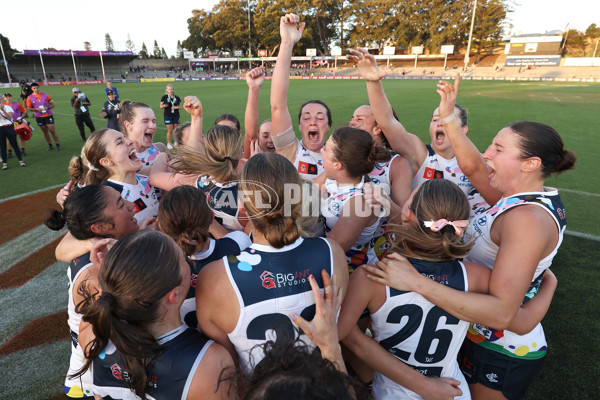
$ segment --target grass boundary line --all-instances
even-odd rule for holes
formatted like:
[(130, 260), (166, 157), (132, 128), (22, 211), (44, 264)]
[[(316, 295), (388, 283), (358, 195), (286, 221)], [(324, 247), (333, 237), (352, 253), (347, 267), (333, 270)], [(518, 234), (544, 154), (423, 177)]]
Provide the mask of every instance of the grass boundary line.
[(595, 197), (600, 197), (600, 194), (576, 190), (563, 188), (558, 188), (559, 192), (563, 192), (576, 194)]
[(60, 184), (51, 186), (44, 188), (21, 194), (2, 199), (0, 199), (0, 203), (4, 203), (4, 202), (24, 197), (34, 194), (46, 191), (57, 188), (63, 186), (64, 186), (69, 182), (67, 182)]
[(582, 233), (580, 232), (566, 230), (564, 234), (571, 236), (585, 239), (600, 242), (600, 237), (594, 235)]

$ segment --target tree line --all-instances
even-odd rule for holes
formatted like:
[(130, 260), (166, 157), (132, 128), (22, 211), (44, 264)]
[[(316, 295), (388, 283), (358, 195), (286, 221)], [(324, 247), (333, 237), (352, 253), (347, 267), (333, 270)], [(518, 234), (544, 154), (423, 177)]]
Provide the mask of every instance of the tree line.
[[(188, 21), (189, 37), (182, 42), (183, 47), (200, 56), (212, 51), (232, 52), (240, 49), (247, 55), (249, 48), (256, 55), (256, 49), (266, 49), (269, 56), (274, 55), (279, 44), (279, 17), (288, 12), (297, 13), (307, 25), (300, 43), (295, 48), (296, 54), (303, 54), (307, 48), (316, 48), (319, 55), (330, 54), (331, 46), (338, 46), (343, 49), (359, 46), (382, 49), (386, 45), (410, 51), (411, 46), (424, 46), (425, 52), (439, 54), (442, 45), (453, 44), (457, 47), (464, 46), (468, 39), (472, 9), (472, 2), (462, 0), (276, 0), (248, 1), (231, 0), (222, 0), (209, 11), (195, 9)], [(482, 52), (499, 42), (505, 25), (507, 12), (511, 12), (511, 0), (479, 0), (476, 11), (473, 44), (476, 52)]]

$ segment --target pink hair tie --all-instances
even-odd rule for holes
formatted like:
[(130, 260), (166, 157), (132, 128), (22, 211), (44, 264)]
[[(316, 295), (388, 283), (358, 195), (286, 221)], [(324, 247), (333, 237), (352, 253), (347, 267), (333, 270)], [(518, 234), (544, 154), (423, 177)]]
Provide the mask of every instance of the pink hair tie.
[(444, 226), (449, 225), (453, 226), (453, 227), (457, 236), (462, 236), (464, 232), (463, 230), (468, 226), (469, 222), (468, 220), (450, 221), (444, 219), (440, 219), (436, 221), (431, 220), (423, 222), (424, 226), (431, 229), (433, 232), (437, 232), (441, 230)]

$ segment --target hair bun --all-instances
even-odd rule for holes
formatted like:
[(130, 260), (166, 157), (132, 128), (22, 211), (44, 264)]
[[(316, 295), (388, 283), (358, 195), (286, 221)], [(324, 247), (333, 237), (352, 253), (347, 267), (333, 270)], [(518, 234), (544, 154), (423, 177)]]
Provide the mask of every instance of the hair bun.
[(559, 164), (556, 165), (553, 172), (559, 174), (562, 172), (569, 170), (574, 169), (577, 158), (576, 154), (569, 150), (563, 150), (563, 157)]

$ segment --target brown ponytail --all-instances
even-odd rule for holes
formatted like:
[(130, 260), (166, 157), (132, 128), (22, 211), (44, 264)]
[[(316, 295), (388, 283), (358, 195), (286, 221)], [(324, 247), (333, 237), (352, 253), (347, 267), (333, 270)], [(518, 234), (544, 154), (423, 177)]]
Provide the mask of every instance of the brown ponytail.
[[(276, 248), (281, 248), (292, 243), (300, 237), (301, 231), (298, 221), (301, 214), (302, 200), (294, 202), (286, 197), (290, 194), (286, 190), (286, 185), (294, 185), (294, 189), (302, 190), (302, 180), (293, 165), (281, 155), (272, 153), (260, 153), (250, 158), (244, 167), (241, 177), (240, 189), (243, 194), (242, 198), (244, 207), (255, 228), (264, 235), (271, 245)], [(268, 205), (268, 209), (264, 209), (264, 205)]]

